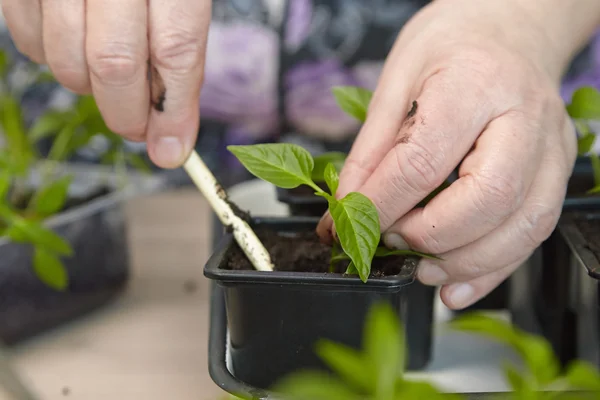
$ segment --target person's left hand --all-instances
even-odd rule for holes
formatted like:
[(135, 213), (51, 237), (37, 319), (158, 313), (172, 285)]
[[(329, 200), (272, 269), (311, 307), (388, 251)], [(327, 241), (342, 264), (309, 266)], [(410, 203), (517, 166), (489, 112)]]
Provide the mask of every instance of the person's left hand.
[[(418, 279), (427, 285), (443, 285), (441, 293), (444, 303), (452, 309), (464, 308), (484, 296), (509, 276), (552, 232), (560, 215), (567, 185), (576, 156), (576, 135), (558, 92), (560, 60), (555, 59), (545, 35), (513, 1), (438, 0), (414, 17), (403, 30), (388, 58), (368, 111), (368, 115), (342, 171), (337, 196), (358, 190), (372, 200), (378, 210), (385, 243), (390, 247), (409, 248), (439, 255), (443, 261), (423, 259), (418, 268)], [(460, 163), (459, 179), (422, 208), (413, 208), (446, 179)], [(326, 214), (316, 230), (324, 241), (331, 241), (332, 219)]]

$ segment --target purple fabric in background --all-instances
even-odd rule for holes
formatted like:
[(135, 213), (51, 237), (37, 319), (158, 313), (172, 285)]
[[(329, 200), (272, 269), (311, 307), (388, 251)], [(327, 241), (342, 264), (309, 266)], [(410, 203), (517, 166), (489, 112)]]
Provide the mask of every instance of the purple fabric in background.
[[(282, 133), (301, 135), (328, 142), (351, 141), (358, 129), (358, 124), (340, 111), (330, 90), (334, 85), (355, 85), (374, 89), (385, 58), (401, 26), (382, 16), (397, 12), (394, 21), (408, 20), (427, 0), (292, 0), (277, 2), (238, 0), (215, 0), (216, 11), (209, 35), (205, 81), (201, 97), (202, 118), (217, 121), (226, 125), (226, 142), (234, 144), (276, 140)], [(562, 97), (568, 102), (574, 90), (582, 85), (591, 85), (600, 89), (600, 31), (593, 43), (590, 57), (578, 68), (579, 74), (566, 80), (561, 90)]]

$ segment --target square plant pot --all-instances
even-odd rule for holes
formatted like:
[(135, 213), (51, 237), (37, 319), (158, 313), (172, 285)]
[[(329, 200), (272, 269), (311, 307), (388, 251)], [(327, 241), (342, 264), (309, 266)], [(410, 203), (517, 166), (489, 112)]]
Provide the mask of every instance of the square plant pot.
[(575, 212), (564, 215), (559, 224), (559, 229), (564, 245), (568, 250), (568, 264), (571, 275), (570, 286), (569, 307), (575, 311), (576, 317), (574, 330), (576, 340), (575, 357), (589, 362), (600, 368), (600, 210), (593, 212)]
[[(409, 258), (396, 275), (370, 278), (366, 284), (357, 277), (334, 273), (238, 270), (232, 270), (229, 265), (235, 251), (242, 255), (231, 234), (227, 234), (205, 266), (204, 274), (216, 284), (217, 292), (222, 294), (225, 306), (220, 310), (217, 306), (214, 318), (228, 321), (222, 331), (215, 333), (216, 326), (211, 326), (211, 340), (227, 341), (233, 377), (248, 387), (264, 390), (291, 372), (306, 368), (325, 368), (315, 354), (314, 347), (318, 339), (329, 339), (356, 348), (361, 348), (364, 325), (368, 310), (374, 303), (386, 302), (392, 305), (405, 325), (409, 352), (407, 367), (412, 370), (424, 368), (431, 356), (434, 289), (415, 283), (415, 261)], [(316, 229), (317, 218), (292, 217), (256, 219), (252, 223), (257, 230), (266, 229), (279, 235), (292, 236)], [(211, 347), (211, 369), (222, 360), (219, 354), (214, 355)], [(290, 268), (285, 265), (277, 265), (282, 269)], [(213, 297), (213, 302), (220, 300)], [(266, 245), (270, 252), (274, 251)]]
[[(510, 308), (514, 323), (524, 330), (544, 337), (551, 342), (556, 354), (564, 365), (575, 358), (575, 329), (578, 311), (568, 306), (572, 293), (573, 277), (570, 260), (571, 252), (557, 228), (545, 242), (535, 251), (526, 268), (521, 268), (510, 277)], [(574, 212), (600, 210), (600, 195), (586, 195), (585, 192), (594, 186), (593, 170), (589, 157), (579, 157), (568, 185), (566, 197), (563, 206), (563, 214)]]
[[(125, 202), (137, 195), (154, 192), (166, 186), (160, 177), (133, 173), (118, 175), (106, 168), (83, 165), (67, 165), (61, 167), (61, 172), (72, 174), (74, 178), (69, 194), (70, 207), (47, 220), (45, 225), (69, 242), (73, 249), (73, 256), (62, 258), (70, 280), (68, 288), (62, 292), (56, 291), (43, 284), (33, 272), (32, 263), (33, 252), (31, 245), (14, 243), (0, 237), (0, 340), (10, 345), (83, 315), (105, 304), (116, 297), (125, 286), (129, 275), (129, 254), (124, 207)], [(29, 182), (33, 189), (40, 183), (39, 170), (35, 170)]]

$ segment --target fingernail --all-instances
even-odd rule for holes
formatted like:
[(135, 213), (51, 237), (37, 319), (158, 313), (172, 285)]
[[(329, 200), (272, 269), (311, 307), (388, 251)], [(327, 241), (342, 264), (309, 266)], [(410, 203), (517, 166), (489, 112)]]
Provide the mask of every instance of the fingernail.
[(386, 233), (383, 238), (384, 243), (387, 247), (391, 249), (402, 250), (406, 250), (410, 249), (408, 244), (399, 234), (395, 233)]
[(155, 163), (161, 167), (166, 168), (176, 168), (182, 165), (185, 161), (185, 157), (187, 156), (187, 152), (182, 141), (179, 137), (168, 136), (166, 137), (162, 137), (158, 139), (155, 150)]
[(471, 302), (474, 295), (474, 288), (469, 284), (465, 283), (461, 283), (453, 286), (450, 290), (449, 300), (453, 308), (459, 309), (468, 306)]
[(417, 276), (419, 280), (424, 284), (434, 286), (438, 286), (442, 284), (446, 283), (449, 277), (447, 273), (440, 267), (432, 263), (428, 260), (421, 260), (418, 266)]

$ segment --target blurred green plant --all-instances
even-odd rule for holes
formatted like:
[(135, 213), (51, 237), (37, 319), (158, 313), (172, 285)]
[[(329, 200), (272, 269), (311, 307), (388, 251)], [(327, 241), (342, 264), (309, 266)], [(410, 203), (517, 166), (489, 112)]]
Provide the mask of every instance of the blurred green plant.
[(597, 153), (591, 152), (597, 139), (597, 133), (592, 130), (589, 121), (600, 121), (600, 91), (591, 86), (586, 86), (578, 89), (574, 92), (571, 102), (566, 108), (569, 115), (573, 119), (579, 134), (578, 143), (578, 156), (589, 156), (592, 165), (594, 180), (594, 187), (589, 190), (587, 194), (593, 194), (600, 193), (600, 157)]
[[(372, 308), (365, 325), (363, 349), (359, 351), (327, 340), (317, 341), (316, 353), (336, 375), (321, 371), (298, 371), (283, 379), (273, 387), (273, 392), (286, 400), (371, 400), (464, 399), (464, 395), (444, 393), (428, 382), (408, 379), (404, 375), (406, 348), (404, 331), (395, 311), (388, 304), (378, 304)], [(600, 398), (600, 373), (593, 365), (580, 361), (575, 361), (568, 366), (565, 372), (561, 373), (558, 361), (550, 345), (545, 339), (524, 332), (501, 320), (478, 313), (471, 313), (458, 318), (449, 324), (451, 329), (481, 335), (508, 345), (524, 361), (521, 368), (506, 362), (504, 368), (505, 378), (512, 391), (505, 394), (502, 399), (525, 400), (576, 399)], [(230, 398), (251, 400), (252, 398), (238, 395)]]
[[(5, 52), (0, 51), (0, 128), (4, 141), (0, 143), (0, 236), (17, 243), (24, 243), (33, 246), (33, 270), (42, 282), (56, 290), (66, 290), (69, 281), (62, 258), (72, 256), (73, 250), (69, 243), (44, 225), (44, 220), (64, 209), (69, 196), (69, 188), (74, 177), (61, 174), (57, 167), (68, 160), (78, 150), (88, 145), (93, 138), (100, 135), (106, 138), (111, 145), (102, 158), (104, 162), (125, 168), (127, 164), (147, 172), (150, 168), (139, 155), (125, 153), (123, 139), (110, 131), (106, 125), (92, 97), (88, 96), (79, 97), (72, 108), (67, 110), (49, 110), (27, 127), (21, 106), (23, 95), (30, 85), (52, 81), (52, 75), (30, 63), (17, 65), (20, 72), (26, 71), (26, 85), (11, 85), (10, 75), (16, 68)], [(41, 167), (42, 182), (38, 187), (32, 188), (28, 182), (34, 169)], [(51, 141), (49, 153), (45, 157), (40, 154), (38, 145), (43, 138)]]

